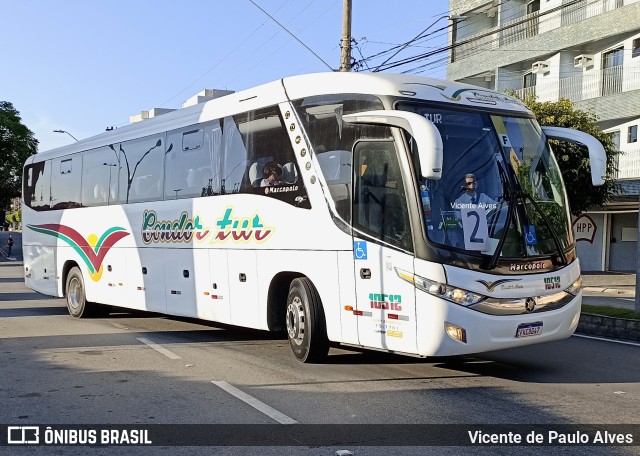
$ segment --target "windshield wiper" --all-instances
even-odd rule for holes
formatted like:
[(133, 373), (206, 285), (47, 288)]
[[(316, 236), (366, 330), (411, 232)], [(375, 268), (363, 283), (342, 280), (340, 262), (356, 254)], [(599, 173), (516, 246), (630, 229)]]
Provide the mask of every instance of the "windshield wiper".
[(560, 241), (558, 234), (550, 223), (546, 215), (541, 208), (533, 198), (532, 196), (525, 192), (521, 190), (521, 196), (523, 200), (528, 199), (532, 204), (535, 209), (541, 217), (546, 226), (550, 232), (552, 236), (555, 245), (560, 258), (561, 264), (566, 265), (568, 264), (568, 260), (565, 253)]
[(509, 198), (507, 201), (509, 205), (507, 211), (507, 215), (504, 226), (504, 229), (497, 246), (488, 264), (485, 269), (491, 270), (496, 268), (498, 260), (506, 240), (509, 230), (511, 226), (511, 222), (513, 217), (513, 212), (515, 209), (515, 204), (514, 202), (515, 198)]
[(503, 168), (503, 162), (500, 155), (497, 161), (498, 169), (503, 186), (503, 192), (506, 198), (504, 199), (508, 202), (507, 215), (504, 226), (504, 230), (500, 238), (497, 246), (488, 264), (485, 269), (491, 270), (496, 268), (499, 257), (506, 240), (513, 216), (513, 212), (514, 206), (513, 201), (515, 194), (510, 191), (509, 181)]
[(497, 264), (508, 234), (516, 207), (520, 203), (524, 204), (526, 200), (530, 201), (537, 212), (550, 232), (558, 253), (561, 264), (566, 265), (569, 263), (561, 244), (560, 239), (555, 230), (550, 223), (546, 215), (534, 199), (530, 195), (519, 189), (508, 201), (509, 206), (506, 220), (504, 226), (504, 231), (494, 252), (486, 268), (490, 270), (497, 268)]

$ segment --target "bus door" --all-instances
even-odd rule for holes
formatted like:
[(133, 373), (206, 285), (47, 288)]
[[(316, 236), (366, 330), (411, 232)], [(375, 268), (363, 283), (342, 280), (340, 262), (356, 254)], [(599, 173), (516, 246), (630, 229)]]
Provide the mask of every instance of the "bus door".
[(353, 170), (353, 203), (352, 207), (354, 262), (357, 310), (353, 313), (358, 317), (358, 337), (361, 345), (401, 352), (415, 353), (417, 348), (416, 337), (415, 286), (399, 277), (398, 270), (413, 274), (414, 256), (412, 252), (412, 242), (405, 194), (394, 142), (389, 140), (375, 141), (358, 141), (354, 147)]

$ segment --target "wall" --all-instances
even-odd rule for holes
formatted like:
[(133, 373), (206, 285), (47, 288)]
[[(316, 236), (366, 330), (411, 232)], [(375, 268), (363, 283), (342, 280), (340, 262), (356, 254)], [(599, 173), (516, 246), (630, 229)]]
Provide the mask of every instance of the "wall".
[(583, 214), (573, 220), (573, 230), (576, 241), (577, 254), (580, 261), (582, 271), (602, 271), (602, 266), (603, 244), (606, 238), (604, 218), (605, 214)]
[(630, 231), (635, 230), (635, 235), (637, 239), (638, 225), (638, 213), (624, 213), (622, 214), (612, 214), (611, 238), (610, 249), (610, 257), (609, 270), (614, 271), (636, 271), (636, 249), (637, 241), (623, 240), (623, 228), (627, 228), (627, 237)]
[[(640, 118), (604, 130), (607, 134), (618, 131), (620, 135), (620, 142), (619, 149), (622, 153), (618, 158), (618, 178), (622, 179), (635, 178), (640, 177)], [(629, 128), (634, 125), (637, 127), (638, 141), (630, 143), (628, 142), (629, 134)]]

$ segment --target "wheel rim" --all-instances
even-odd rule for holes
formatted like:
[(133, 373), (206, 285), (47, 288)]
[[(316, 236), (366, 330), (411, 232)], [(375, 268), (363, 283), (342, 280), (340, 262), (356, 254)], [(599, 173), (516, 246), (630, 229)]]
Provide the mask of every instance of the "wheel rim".
[(76, 310), (80, 308), (83, 294), (82, 286), (79, 280), (74, 276), (69, 283), (69, 287), (67, 299), (69, 305), (72, 309)]
[(302, 345), (305, 331), (305, 317), (304, 308), (301, 300), (299, 297), (295, 297), (289, 304), (287, 308), (286, 325), (289, 339), (297, 345)]

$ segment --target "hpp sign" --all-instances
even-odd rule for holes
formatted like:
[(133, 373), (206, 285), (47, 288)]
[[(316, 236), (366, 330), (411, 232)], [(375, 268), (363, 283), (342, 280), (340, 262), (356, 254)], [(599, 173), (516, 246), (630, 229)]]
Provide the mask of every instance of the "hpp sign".
[(596, 234), (597, 228), (596, 224), (591, 217), (583, 213), (581, 216), (575, 219), (572, 225), (575, 235), (576, 241), (584, 241), (588, 242), (592, 244)]

